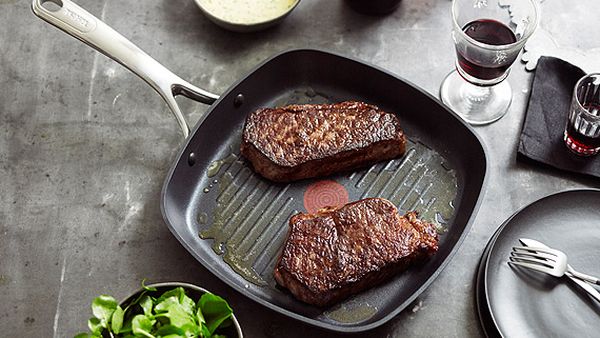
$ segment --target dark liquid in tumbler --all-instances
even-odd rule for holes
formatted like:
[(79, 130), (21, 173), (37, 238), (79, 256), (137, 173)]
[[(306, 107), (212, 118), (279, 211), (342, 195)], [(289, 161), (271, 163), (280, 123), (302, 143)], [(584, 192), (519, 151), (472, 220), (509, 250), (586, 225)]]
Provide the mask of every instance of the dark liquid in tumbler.
[[(479, 42), (490, 45), (504, 45), (516, 42), (517, 38), (510, 28), (498, 21), (487, 19), (480, 19), (469, 23), (463, 27), (464, 34)], [(484, 80), (492, 80), (502, 76), (514, 61), (516, 55), (509, 60), (500, 61), (501, 65), (479, 64), (477, 60), (481, 60), (481, 53), (474, 48), (468, 48), (465, 55), (462, 55), (461, 52), (457, 52), (457, 56), (460, 67), (468, 74), (476, 78)]]
[[(600, 147), (600, 137), (593, 137), (587, 136), (577, 130), (570, 120), (566, 129), (566, 137), (570, 139), (573, 144), (584, 149), (594, 149)], [(582, 105), (586, 110), (594, 115), (598, 115), (600, 112), (600, 105), (592, 104)]]

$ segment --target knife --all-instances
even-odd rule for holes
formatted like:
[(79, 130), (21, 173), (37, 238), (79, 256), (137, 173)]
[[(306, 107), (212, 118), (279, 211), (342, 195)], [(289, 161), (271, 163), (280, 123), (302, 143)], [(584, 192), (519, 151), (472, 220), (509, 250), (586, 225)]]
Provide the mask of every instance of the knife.
[[(575, 277), (568, 271), (564, 273), (567, 276), (580, 287), (585, 290), (587, 293), (598, 301), (600, 301), (600, 292), (591, 285), (586, 282)], [(529, 246), (541, 248), (549, 248), (549, 247), (538, 241), (532, 239), (520, 238), (519, 241), (525, 246)], [(566, 266), (570, 269), (572, 267), (569, 265)]]

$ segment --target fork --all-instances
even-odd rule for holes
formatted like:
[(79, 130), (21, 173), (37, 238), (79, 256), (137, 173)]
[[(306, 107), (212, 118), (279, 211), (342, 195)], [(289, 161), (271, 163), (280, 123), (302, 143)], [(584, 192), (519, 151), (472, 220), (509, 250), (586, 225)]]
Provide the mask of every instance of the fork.
[[(574, 277), (568, 270), (565, 274), (576, 284), (581, 288), (588, 293), (589, 296), (600, 302), (600, 292), (593, 287), (592, 284), (586, 282), (580, 279)], [(529, 247), (533, 246), (535, 247), (550, 248), (542, 243), (536, 240), (525, 238), (520, 238), (519, 241), (523, 246)], [(569, 264), (567, 264), (567, 268), (571, 268)]]
[(517, 246), (512, 248), (509, 264), (526, 268), (549, 274), (556, 277), (561, 277), (567, 272), (568, 272), (575, 277), (590, 283), (600, 285), (600, 281), (598, 278), (582, 273), (575, 271), (572, 267), (567, 264), (567, 258), (566, 254), (558, 250), (550, 248), (534, 247)]

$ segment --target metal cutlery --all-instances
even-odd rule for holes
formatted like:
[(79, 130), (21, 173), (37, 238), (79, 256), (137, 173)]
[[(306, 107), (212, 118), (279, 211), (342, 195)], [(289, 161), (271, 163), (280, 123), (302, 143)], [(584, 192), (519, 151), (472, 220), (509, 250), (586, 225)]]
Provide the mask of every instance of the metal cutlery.
[[(564, 272), (564, 276), (565, 275), (585, 291), (592, 297), (598, 301), (600, 301), (600, 292), (594, 288), (594, 287), (583, 280), (578, 278), (573, 275), (571, 271), (575, 271), (566, 261), (566, 272)], [(524, 238), (519, 239), (521, 244), (529, 250), (535, 250), (535, 248), (539, 248), (547, 250), (548, 249), (552, 249), (540, 242), (536, 240)], [(517, 265), (512, 258), (509, 264), (513, 264)], [(593, 278), (592, 276), (584, 275)], [(538, 268), (537, 271), (541, 271)]]
[(512, 248), (512, 252), (510, 254), (510, 264), (549, 274), (556, 277), (562, 277), (567, 270), (567, 256), (563, 253), (557, 250), (549, 248), (533, 247), (517, 246)]
[(572, 267), (567, 265), (567, 256), (561, 251), (547, 247), (513, 247), (510, 258), (512, 264), (547, 273), (557, 277), (562, 277), (567, 271), (575, 277), (590, 283), (600, 285), (598, 278), (582, 273), (575, 271)]

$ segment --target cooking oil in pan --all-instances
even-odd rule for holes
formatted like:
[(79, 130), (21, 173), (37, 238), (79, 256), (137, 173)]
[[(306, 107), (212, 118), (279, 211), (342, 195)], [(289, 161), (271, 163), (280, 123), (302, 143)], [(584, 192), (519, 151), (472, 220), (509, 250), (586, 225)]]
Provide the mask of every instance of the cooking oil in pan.
[(348, 178), (361, 193), (359, 199), (370, 197), (383, 197), (388, 199), (397, 206), (401, 213), (416, 210), (422, 219), (444, 226), (454, 213), (453, 201), (456, 196), (457, 188), (457, 179), (454, 171), (448, 168), (443, 158), (433, 150), (418, 141), (408, 140), (406, 154), (402, 158), (376, 164), (361, 172), (352, 173)]
[(203, 225), (207, 223), (208, 219), (208, 214), (204, 212), (199, 212), (197, 216), (197, 220), (198, 224)]
[(230, 155), (223, 159), (214, 161), (210, 163), (207, 169), (207, 176), (209, 177), (213, 177), (218, 174), (221, 168), (224, 164), (230, 164), (232, 163), (238, 158), (236, 154), (232, 153)]
[(274, 265), (273, 258), (281, 243), (285, 234), (287, 219), (296, 211), (289, 208), (294, 198), (285, 196), (288, 187), (278, 188), (257, 176), (240, 160), (231, 161), (218, 180), (219, 192), (215, 209), (212, 211), (213, 217), (213, 223), (209, 228), (200, 232), (201, 238), (213, 238), (213, 250), (218, 254), (223, 254), (223, 260), (227, 263), (239, 274), (247, 280), (258, 285), (266, 285), (267, 281), (262, 277), (267, 274), (264, 270)]
[(349, 324), (353, 324), (362, 322), (367, 320), (373, 317), (378, 311), (376, 307), (367, 303), (359, 302), (349, 302), (343, 303), (330, 310), (325, 311), (322, 316), (340, 323)]
[[(291, 216), (303, 209), (302, 199), (294, 198), (290, 189), (291, 185), (273, 184), (254, 173), (238, 155), (233, 153), (209, 165), (208, 176), (216, 178), (212, 181), (218, 189), (215, 208), (211, 211), (212, 223), (205, 225), (201, 221), (208, 218), (198, 214), (198, 224), (202, 229), (199, 233), (203, 239), (213, 239), (213, 249), (231, 268), (248, 281), (260, 286), (275, 286), (273, 270), (288, 229), (288, 221)], [(455, 215), (453, 203), (457, 190), (457, 179), (454, 171), (449, 168), (442, 156), (418, 141), (410, 140), (407, 145), (407, 153), (401, 158), (376, 164), (369, 168), (346, 175), (335, 176), (335, 180), (348, 189), (352, 201), (369, 197), (384, 197), (393, 202), (403, 213), (412, 210), (417, 210), (421, 218), (437, 224), (439, 233), (445, 233), (448, 221)], [(340, 320), (357, 320), (359, 312), (365, 317), (368, 310), (362, 309), (361, 311), (356, 310), (353, 316), (342, 318), (340, 312), (332, 314)], [(296, 188), (308, 184), (305, 182), (295, 182)]]

